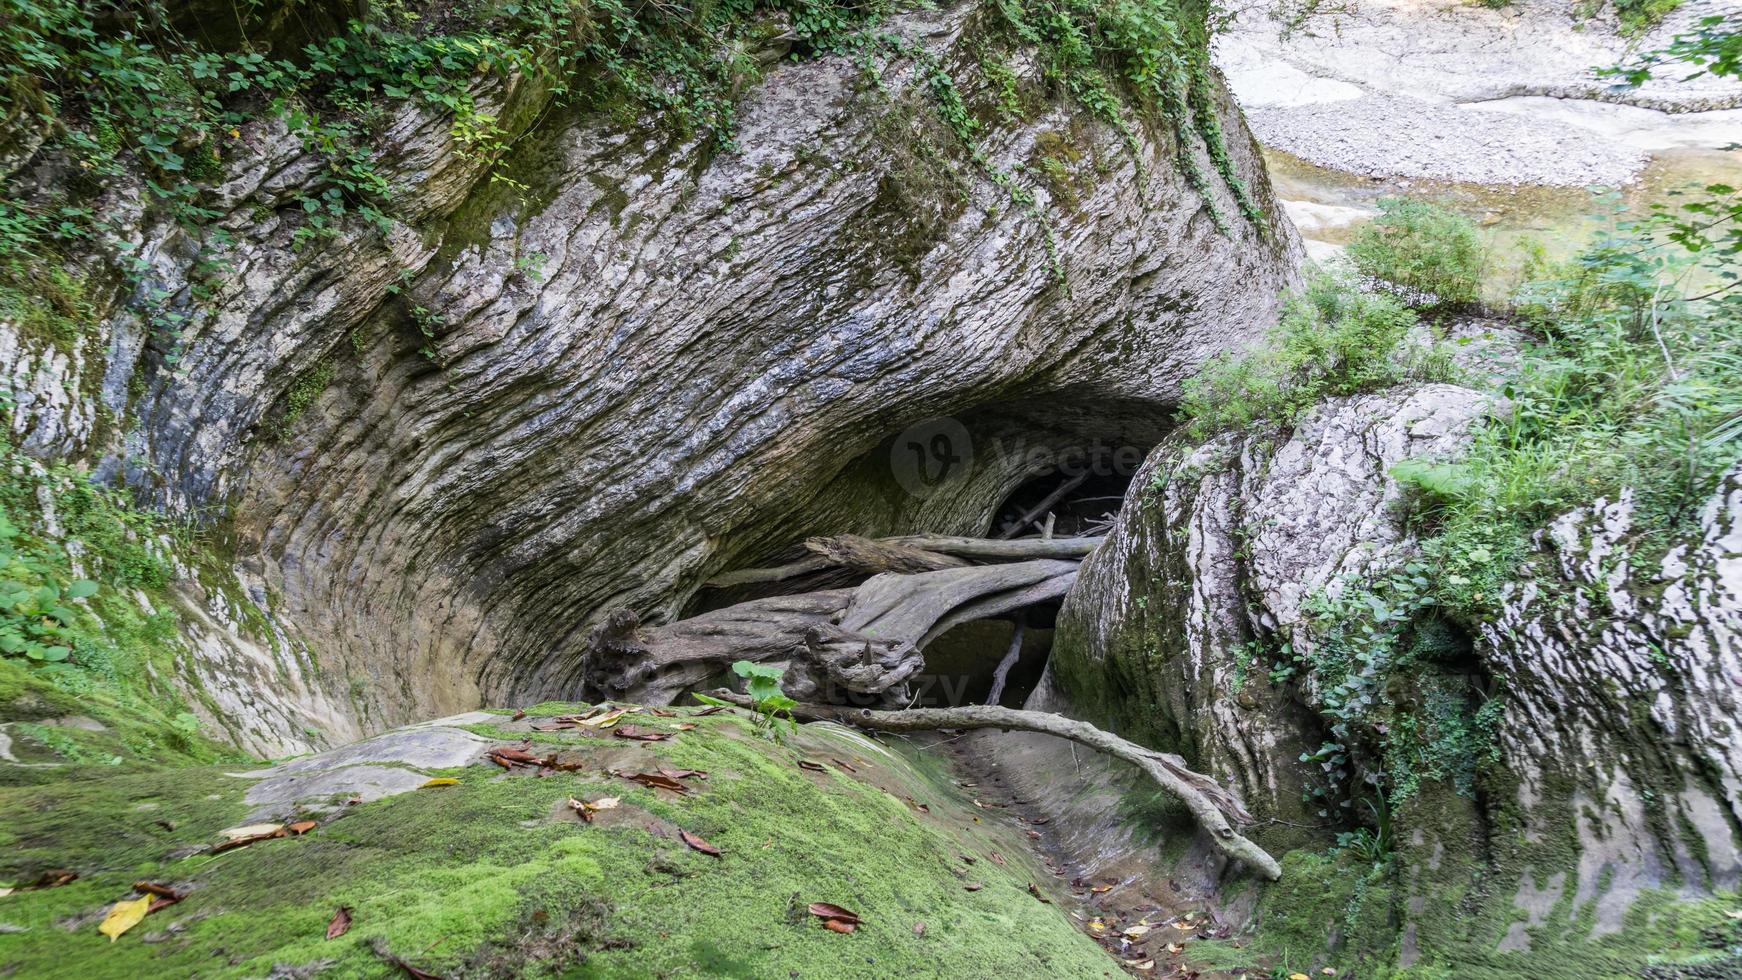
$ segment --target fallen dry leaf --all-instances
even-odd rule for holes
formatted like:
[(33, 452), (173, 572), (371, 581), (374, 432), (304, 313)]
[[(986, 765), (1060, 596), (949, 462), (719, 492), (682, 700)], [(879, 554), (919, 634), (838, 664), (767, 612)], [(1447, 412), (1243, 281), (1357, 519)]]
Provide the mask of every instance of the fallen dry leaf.
[(718, 705), (712, 705), (703, 708), (695, 713), (694, 717), (704, 717), (712, 715), (724, 710), (724, 706)]
[(535, 765), (542, 762), (541, 758), (520, 748), (502, 746), (493, 749), (489, 752), (492, 758), (505, 765), (509, 763), (524, 765)]
[(291, 833), (298, 836), (318, 827), (317, 821), (309, 820), (290, 823), (286, 829)]
[(233, 837), (212, 847), (211, 853), (216, 854), (269, 839), (281, 838), (287, 836), (287, 830), (282, 825), (261, 825), (273, 827), (270, 831), (265, 831), (247, 836)]
[(599, 812), (618, 808), (621, 799), (617, 797), (605, 797), (595, 801), (584, 801), (571, 797), (567, 803), (575, 811), (584, 822), (592, 822), (594, 815)]
[(521, 709), (515, 712), (511, 717), (511, 722), (516, 722), (525, 718), (527, 714), (525, 710)]
[(797, 761), (797, 765), (801, 768), (806, 770), (818, 772), (826, 772), (827, 768), (816, 762), (801, 759)]
[(432, 778), (421, 784), (419, 788), (432, 788), (456, 785), (460, 782), (457, 778), (447, 777)]
[(75, 870), (61, 868), (63, 869), (52, 869), (42, 872), (32, 884), (20, 887), (16, 890), (30, 890), (59, 887), (70, 883), (79, 877)]
[(134, 890), (147, 894), (171, 900), (171, 902), (179, 901), (185, 896), (171, 887), (146, 881), (138, 881), (133, 884)]
[(856, 773), (857, 771), (854, 767), (838, 759), (831, 759), (832, 762), (838, 767), (850, 773)]
[(1091, 886), (1090, 891), (1094, 894), (1100, 894), (1110, 891), (1115, 886), (1110, 883), (1103, 883)]
[(1150, 931), (1150, 927), (1141, 924), (1126, 928), (1122, 933), (1126, 938), (1133, 939), (1138, 939), (1145, 935)]
[(352, 911), (350, 907), (340, 906), (335, 912), (328, 924), (325, 936), (327, 940), (332, 940), (343, 936), (350, 927), (352, 919)]
[(1106, 924), (1098, 917), (1091, 920), (1087, 925), (1090, 930), (1096, 932), (1104, 932), (1107, 928)]
[(646, 772), (628, 773), (614, 770), (615, 775), (641, 784), (650, 788), (665, 789), (680, 794), (689, 793), (689, 788), (674, 778), (659, 773), (650, 773)]
[(860, 922), (859, 916), (853, 912), (835, 904), (823, 902), (814, 902), (809, 904), (807, 908), (811, 915), (824, 919), (832, 918), (856, 924)]
[(255, 837), (264, 834), (269, 834), (282, 828), (282, 824), (274, 823), (261, 823), (224, 829), (219, 831), (219, 835), (233, 839), (247, 837)]
[(618, 709), (592, 717), (584, 717), (577, 719), (577, 724), (586, 727), (597, 729), (608, 728), (616, 724), (623, 715), (628, 713), (628, 709)]
[(701, 770), (671, 768), (663, 765), (657, 768), (660, 774), (672, 779), (696, 778), (707, 779), (707, 773)]
[(134, 900), (125, 900), (115, 903), (98, 926), (99, 932), (108, 936), (111, 942), (116, 941), (120, 935), (137, 925), (147, 914), (153, 902), (153, 898), (148, 895)]
[(683, 829), (679, 828), (679, 835), (683, 842), (691, 848), (702, 853), (716, 857), (721, 857), (722, 851), (700, 836)]
[(1183, 951), (1184, 947), (1180, 944), (1171, 942), (1166, 945), (1167, 952), (1171, 954), (1176, 955)]
[(1052, 900), (1044, 896), (1035, 884), (1031, 882), (1026, 886), (1029, 893), (1040, 901), (1046, 904), (1052, 904)]
[(1310, 977), (1302, 973), (1290, 973), (1287, 980), (1310, 980)]
[(622, 726), (614, 730), (613, 734), (617, 737), (626, 739), (650, 742), (667, 740), (673, 737), (670, 732), (639, 728), (634, 726)]
[(1147, 959), (1145, 960), (1126, 960), (1122, 961), (1123, 965), (1134, 970), (1147, 972), (1154, 969), (1155, 963), (1153, 959)]
[(988, 858), (995, 864), (999, 866), (1005, 866), (1006, 862), (1002, 855), (998, 852), (994, 851), (987, 854)]
[(1178, 921), (1171, 924), (1176, 930), (1187, 931), (1193, 930), (1198, 927), (1192, 923), (1184, 921)]
[(680, 723), (674, 726), (675, 730), (679, 732), (683, 732), (693, 730), (698, 727), (692, 723)]
[(657, 717), (666, 718), (671, 718), (677, 716), (675, 712), (659, 707), (652, 707), (645, 709), (650, 713)]
[(1320, 969), (1320, 973), (1325, 976), (1336, 976), (1337, 972), (1334, 968), (1327, 967)]
[(977, 883), (968, 883), (964, 885), (964, 890), (971, 892), (976, 892), (980, 890), (984, 887), (983, 884)]
[(856, 926), (852, 923), (846, 922), (836, 919), (828, 919), (823, 922), (824, 927), (834, 932), (845, 934), (850, 934), (855, 930)]

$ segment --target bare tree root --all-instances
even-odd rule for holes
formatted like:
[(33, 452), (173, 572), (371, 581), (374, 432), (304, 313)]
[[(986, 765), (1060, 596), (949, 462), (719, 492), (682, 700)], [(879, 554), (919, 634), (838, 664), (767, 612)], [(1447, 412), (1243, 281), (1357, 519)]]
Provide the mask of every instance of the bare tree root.
[[(1245, 863), (1267, 880), (1279, 880), (1282, 869), (1272, 856), (1236, 831), (1233, 825), (1255, 822), (1236, 797), (1210, 777), (1190, 770), (1178, 756), (1150, 750), (1091, 725), (1055, 714), (985, 705), (887, 711), (800, 703), (792, 712), (802, 720), (824, 720), (877, 731), (902, 732), (944, 729), (976, 729), (991, 728), (1035, 732), (1068, 739), (1136, 765), (1166, 791), (1182, 801), (1216, 847), (1227, 856)], [(727, 690), (715, 690), (709, 695), (749, 708), (749, 698)]]

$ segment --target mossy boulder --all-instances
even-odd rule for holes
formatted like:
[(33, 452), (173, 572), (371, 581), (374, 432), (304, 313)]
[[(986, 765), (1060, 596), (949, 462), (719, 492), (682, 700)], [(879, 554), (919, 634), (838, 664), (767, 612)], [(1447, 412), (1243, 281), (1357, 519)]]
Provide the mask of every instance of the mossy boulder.
[[(564, 975), (582, 977), (1114, 976), (1119, 968), (1055, 905), (1036, 900), (1031, 881), (1050, 894), (1052, 878), (1035, 865), (1015, 824), (985, 816), (954, 788), (935, 757), (829, 726), (808, 725), (778, 741), (769, 740), (745, 713), (632, 715), (623, 723), (672, 734), (666, 741), (640, 742), (604, 732), (530, 730), (577, 706), (546, 704), (517, 722), (505, 714), (463, 727), (481, 743), (558, 753), (575, 771), (504, 770), (484, 760), (448, 769), (419, 768), (416, 776), (458, 780), (352, 805), (339, 795), (280, 811), (319, 822), (304, 833), (211, 854), (220, 831), (261, 815), (246, 798), (259, 772), (217, 767), (122, 772), (89, 770), (41, 786), (0, 790), (2, 876), (20, 889), (0, 900), (0, 972), (41, 977), (230, 976), (381, 976), (399, 959), (443, 977)], [(186, 894), (111, 943), (96, 928), (105, 911), (141, 881), (165, 884)], [(660, 767), (704, 770), (685, 795), (643, 786), (610, 772), (656, 771)], [(845, 906), (862, 918), (853, 935), (830, 932), (804, 906), (819, 901)], [(585, 823), (567, 801), (621, 798)], [(327, 925), (340, 906), (352, 910), (349, 932), (327, 941)], [(60, 867), (79, 875), (59, 887), (24, 888)], [(722, 852), (717, 858), (686, 845), (679, 830), (699, 835)], [(361, 770), (401, 765), (379, 751)]]

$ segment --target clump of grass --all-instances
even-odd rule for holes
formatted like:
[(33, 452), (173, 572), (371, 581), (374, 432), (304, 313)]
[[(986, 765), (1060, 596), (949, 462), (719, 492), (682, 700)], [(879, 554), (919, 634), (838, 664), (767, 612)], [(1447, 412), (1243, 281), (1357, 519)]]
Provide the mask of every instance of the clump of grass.
[(1279, 322), (1256, 349), (1246, 354), (1221, 356), (1209, 362), (1198, 377), (1187, 383), (1181, 410), (1194, 439), (1264, 420), (1290, 424), (1325, 398), (1381, 389), (1417, 373), (1402, 350), (1404, 339), (1417, 319), (1400, 301), (1385, 294), (1361, 290), (1345, 276), (1317, 270), (1302, 291), (1288, 299)]
[(1360, 273), (1396, 287), (1409, 304), (1422, 308), (1469, 306), (1479, 301), (1487, 251), (1479, 231), (1469, 218), (1430, 202), (1392, 197), (1380, 199), (1381, 216), (1358, 232), (1347, 248), (1348, 257)]

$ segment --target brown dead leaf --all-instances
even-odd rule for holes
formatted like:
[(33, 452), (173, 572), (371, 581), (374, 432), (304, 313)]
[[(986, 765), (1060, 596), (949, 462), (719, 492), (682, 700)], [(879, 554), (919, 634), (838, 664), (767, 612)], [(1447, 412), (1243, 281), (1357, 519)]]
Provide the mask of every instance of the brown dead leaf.
[(75, 880), (79, 877), (78, 873), (70, 869), (52, 869), (42, 872), (34, 883), (22, 887), (16, 890), (28, 890), (50, 888), (63, 886)]
[(624, 714), (628, 713), (628, 709), (616, 709), (600, 714), (580, 717), (576, 719), (576, 723), (582, 726), (597, 729), (609, 728), (617, 723)]
[(656, 707), (650, 707), (645, 710), (657, 717), (668, 718), (677, 717), (676, 713), (667, 709)]
[(836, 919), (858, 925), (860, 918), (856, 913), (834, 904), (825, 902), (812, 902), (807, 907), (810, 914), (817, 917), (827, 919)]
[(857, 771), (854, 767), (846, 763), (839, 759), (831, 759), (832, 762), (839, 768), (851, 773), (856, 773)]
[(826, 919), (823, 923), (824, 927), (834, 932), (845, 934), (851, 934), (856, 928), (855, 924), (837, 919)]
[(826, 767), (816, 762), (801, 759), (797, 761), (797, 765), (801, 768), (806, 770), (818, 772), (827, 772)]
[(1035, 884), (1031, 882), (1026, 886), (1029, 893), (1043, 903), (1048, 904), (1052, 904), (1052, 900), (1044, 896)]
[(614, 729), (613, 734), (620, 738), (649, 742), (664, 741), (673, 737), (673, 733), (649, 729), (644, 729), (633, 726), (624, 726)]
[(1122, 960), (1123, 965), (1134, 970), (1145, 972), (1152, 971), (1155, 967), (1155, 963), (1153, 959), (1138, 960)]
[(667, 790), (680, 794), (689, 793), (689, 788), (676, 779), (660, 773), (639, 772), (633, 773), (614, 771), (615, 775), (641, 784), (650, 788)]
[(564, 721), (559, 719), (556, 723), (550, 724), (534, 724), (530, 726), (532, 731), (539, 732), (549, 732), (564, 731), (577, 726), (570, 722)]
[(698, 728), (694, 723), (680, 723), (674, 726), (675, 731), (682, 732), (690, 731)]
[(1183, 951), (1184, 947), (1178, 943), (1169, 942), (1165, 947), (1167, 952), (1173, 955), (1177, 955)]
[(603, 811), (616, 809), (620, 804), (620, 797), (606, 797), (593, 801), (584, 801), (571, 797), (568, 801), (568, 806), (575, 810), (581, 819), (585, 822), (592, 822), (595, 814)]
[(980, 890), (984, 887), (983, 884), (977, 883), (968, 883), (963, 886), (966, 891), (972, 892), (976, 892)]
[(670, 768), (662, 765), (658, 767), (659, 773), (672, 779), (696, 778), (707, 779), (706, 771), (687, 769)]
[(286, 837), (288, 832), (283, 826), (273, 825), (274, 829), (244, 836), (233, 837), (212, 847), (210, 853), (216, 854), (270, 839)]
[(133, 884), (134, 890), (161, 898), (170, 900), (171, 903), (179, 901), (184, 897), (183, 893), (177, 891), (171, 887), (147, 881), (138, 881)]
[(679, 827), (679, 835), (685, 844), (697, 851), (717, 858), (722, 856), (722, 851), (700, 836)]
[(286, 829), (292, 834), (297, 835), (301, 835), (317, 827), (318, 825), (317, 821), (312, 820), (296, 821), (287, 825)]
[(509, 763), (521, 765), (537, 765), (542, 761), (539, 757), (523, 749), (505, 746), (499, 746), (490, 751), (490, 756), (501, 764)]
[(344, 935), (350, 927), (352, 919), (352, 908), (341, 905), (335, 912), (328, 924), (326, 932), (326, 940), (333, 940)]
[(1026, 832), (1028, 836), (1032, 839), (1040, 840), (1041, 834), (1035, 831), (1030, 830)]
[(724, 710), (724, 706), (718, 705), (709, 705), (694, 713), (694, 717), (704, 717), (712, 715)]
[(995, 864), (999, 866), (1006, 866), (1006, 861), (1004, 858), (999, 852), (994, 851), (987, 854), (988, 858)]
[(511, 722), (516, 722), (523, 719), (528, 715), (524, 709), (518, 709), (511, 717)]
[(1115, 886), (1111, 883), (1103, 883), (1091, 886), (1090, 891), (1094, 894), (1101, 894), (1110, 891)]

